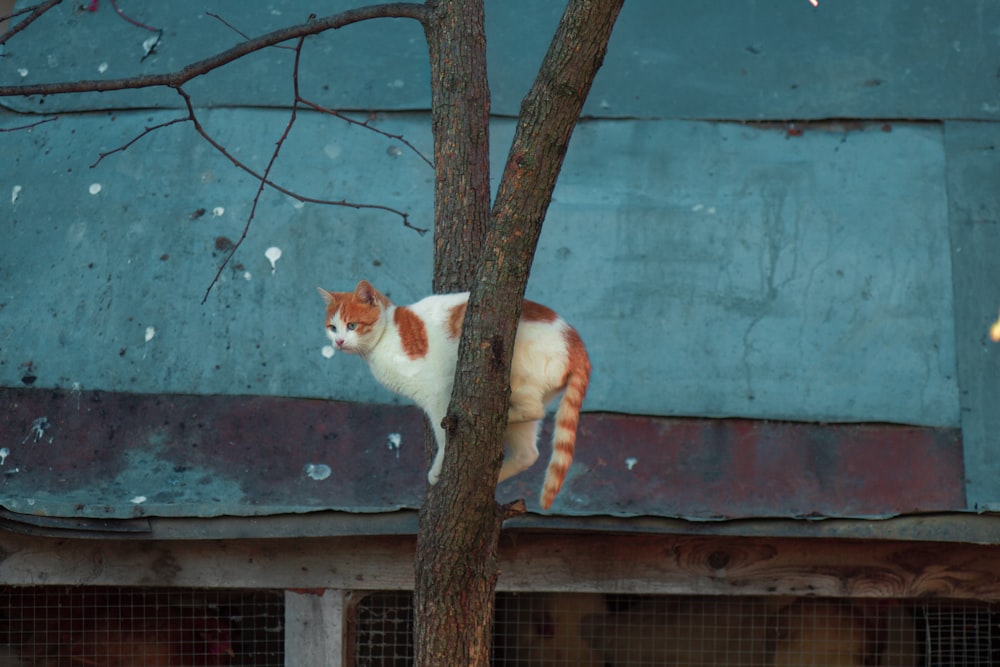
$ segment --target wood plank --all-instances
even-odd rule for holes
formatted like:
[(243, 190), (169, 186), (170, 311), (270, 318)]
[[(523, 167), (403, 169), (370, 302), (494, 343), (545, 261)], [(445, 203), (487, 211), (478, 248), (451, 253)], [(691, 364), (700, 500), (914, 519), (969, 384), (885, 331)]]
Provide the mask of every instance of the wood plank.
[[(943, 597), (1000, 600), (1000, 546), (967, 544), (642, 535), (558, 535), (506, 531), (501, 543), (499, 591), (533, 590), (654, 594), (797, 595), (868, 597)], [(407, 590), (413, 587), (414, 537), (347, 538), (197, 542), (71, 541), (0, 534), (0, 580), (7, 584), (37, 584), (283, 588), (327, 588), (349, 590)]]
[(319, 589), (309, 590), (286, 590), (285, 597), (285, 666), (290, 667), (340, 667), (343, 663), (344, 591)]

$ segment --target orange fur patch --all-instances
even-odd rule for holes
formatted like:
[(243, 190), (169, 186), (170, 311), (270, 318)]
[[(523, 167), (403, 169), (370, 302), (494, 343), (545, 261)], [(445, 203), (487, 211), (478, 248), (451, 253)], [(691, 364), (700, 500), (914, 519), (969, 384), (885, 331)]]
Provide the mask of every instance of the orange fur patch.
[(527, 300), (523, 302), (521, 313), (521, 320), (531, 322), (553, 322), (557, 320), (558, 316), (552, 309), (537, 303)]
[(458, 339), (461, 335), (465, 315), (467, 308), (467, 302), (452, 307), (449, 314), (448, 325), (448, 334), (451, 339)]
[(381, 311), (378, 307), (365, 303), (360, 303), (352, 298), (353, 295), (348, 294), (346, 299), (338, 304), (340, 308), (334, 308), (332, 312), (328, 315), (328, 319), (332, 317), (335, 312), (339, 309), (341, 319), (346, 323), (355, 323), (358, 327), (358, 333), (362, 335), (368, 332), (381, 315)]
[(399, 333), (403, 349), (409, 358), (413, 359), (422, 358), (427, 354), (429, 345), (424, 323), (421, 318), (406, 307), (397, 307), (394, 313), (394, 323)]

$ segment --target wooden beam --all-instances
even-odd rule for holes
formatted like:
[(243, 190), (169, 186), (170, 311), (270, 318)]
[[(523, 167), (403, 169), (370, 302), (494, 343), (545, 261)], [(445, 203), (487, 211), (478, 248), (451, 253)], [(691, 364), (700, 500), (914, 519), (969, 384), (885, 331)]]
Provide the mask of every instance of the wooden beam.
[[(500, 591), (534, 590), (653, 594), (800, 595), (859, 597), (941, 597), (1000, 600), (1000, 546), (945, 543), (749, 538), (709, 536), (560, 534), (508, 531), (502, 536)], [(0, 537), (0, 582), (15, 585), (40, 584), (368, 590), (409, 590), (413, 585), (414, 536), (193, 542), (73, 541), (2, 533)]]

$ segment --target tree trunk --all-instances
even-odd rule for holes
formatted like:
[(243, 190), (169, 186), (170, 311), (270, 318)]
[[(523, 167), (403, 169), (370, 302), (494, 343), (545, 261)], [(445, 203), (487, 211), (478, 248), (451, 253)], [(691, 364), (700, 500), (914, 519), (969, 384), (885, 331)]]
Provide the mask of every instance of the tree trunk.
[[(468, 291), (473, 280), (481, 241), (489, 224), (489, 117), (490, 103), (486, 66), (483, 0), (443, 0), (427, 3), (429, 11), (425, 24), (430, 56), (435, 175), (435, 245), (434, 292)], [(475, 484), (456, 478), (453, 465), (436, 486), (430, 487), (421, 510), (416, 565), (415, 618), (416, 665), (488, 665), (489, 643), (482, 629), (491, 627), (496, 560), (488, 545), (495, 544), (499, 531), (492, 496), (486, 497), (482, 478)], [(433, 436), (427, 435), (428, 461), (434, 446)], [(449, 512), (449, 507), (466, 507), (464, 514)]]
[(570, 0), (533, 88), (523, 102), (516, 132), (491, 216), (489, 210), (488, 122), (489, 106), (481, 0), (443, 0), (427, 4), (433, 10), (426, 24), (431, 56), (436, 181), (435, 200), (435, 290), (471, 289), (471, 295), (461, 342), (455, 384), (446, 424), (448, 446), (440, 481), (429, 489), (421, 509), (416, 559), (415, 630), (416, 667), (488, 666), (496, 578), (496, 547), (506, 510), (495, 502), (509, 395), (510, 358), (524, 291), (542, 224), (568, 143), (593, 79), (602, 62), (610, 34), (623, 0)]

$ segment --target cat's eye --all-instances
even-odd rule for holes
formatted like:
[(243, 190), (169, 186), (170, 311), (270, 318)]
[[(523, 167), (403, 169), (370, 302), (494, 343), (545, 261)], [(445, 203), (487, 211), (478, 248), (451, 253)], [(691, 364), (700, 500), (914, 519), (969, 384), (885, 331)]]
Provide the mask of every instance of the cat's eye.
[(327, 327), (327, 329), (331, 332), (336, 333), (336, 326), (332, 324), (328, 324)]
[(358, 323), (354, 322), (351, 322), (347, 324), (347, 328), (349, 331), (353, 331), (357, 329)]

